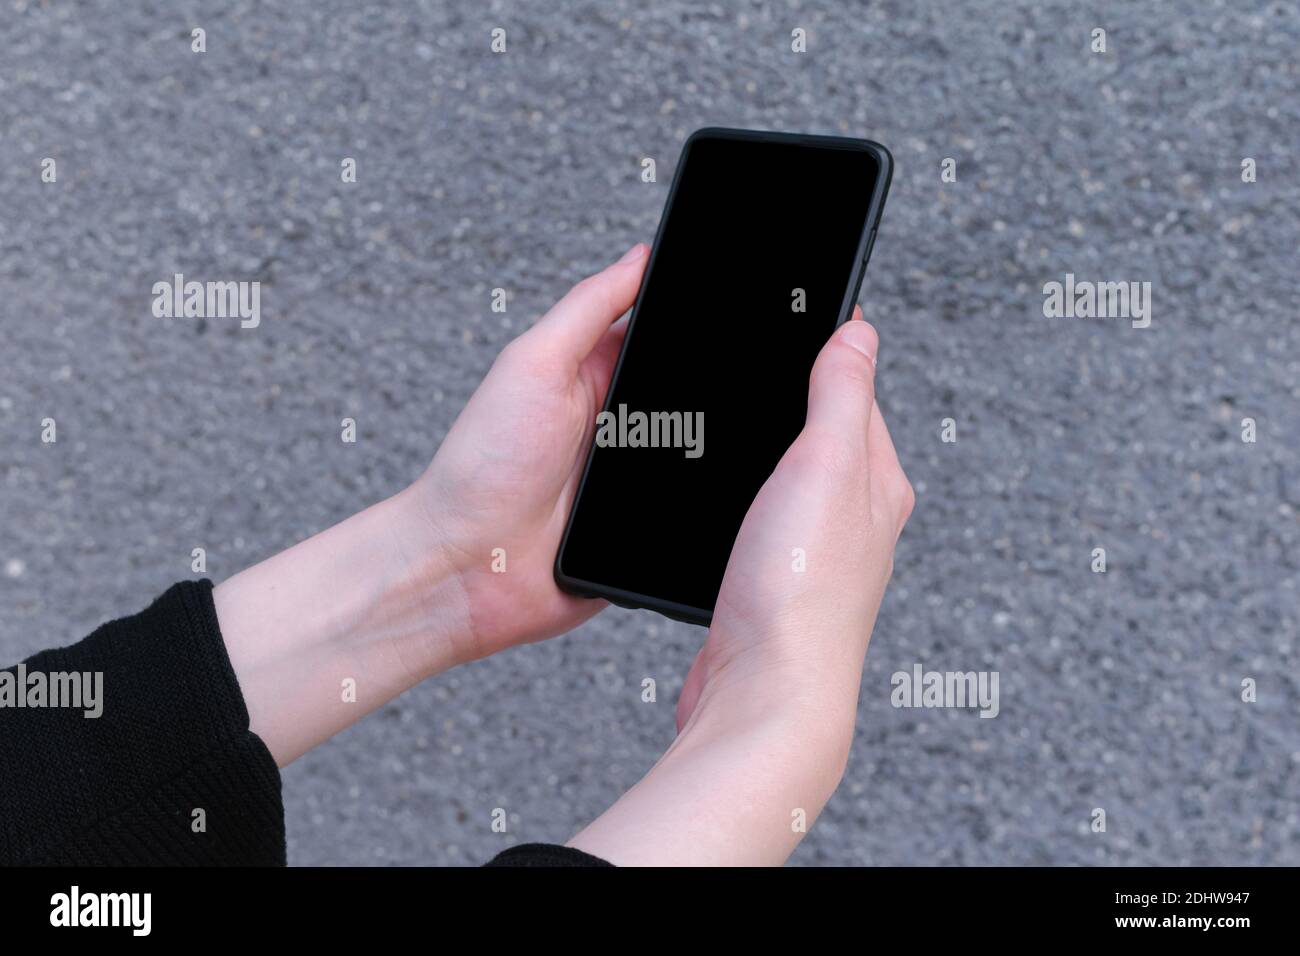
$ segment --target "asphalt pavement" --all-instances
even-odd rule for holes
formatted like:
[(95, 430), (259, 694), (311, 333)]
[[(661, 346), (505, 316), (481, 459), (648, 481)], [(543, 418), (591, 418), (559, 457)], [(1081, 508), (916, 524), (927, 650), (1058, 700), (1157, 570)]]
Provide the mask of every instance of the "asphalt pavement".
[[(653, 235), (682, 142), (696, 127), (715, 125), (867, 136), (892, 148), (898, 168), (860, 300), (882, 336), (878, 396), (918, 499), (868, 655), (854, 747), (845, 780), (791, 864), (1300, 864), (1300, 338), (1297, 297), (1300, 11), (1286, 3), (642, 3), (43, 3), (9, 0), (0, 19), (0, 660), (7, 664), (139, 608), (190, 571), (191, 549), (204, 546), (217, 581), (394, 492), (416, 477), (500, 348), (581, 277)], [(471, 864), (515, 842), (565, 840), (639, 778), (672, 740), (674, 700), (703, 632), (650, 614), (612, 608), (568, 636), (500, 655), (427, 681), (284, 772), (291, 864)], [(151, 286), (176, 274), (261, 281), (261, 326), (155, 319)], [(1000, 715), (892, 707), (890, 676), (914, 668), (1000, 673)], [(1151, 283), (1149, 328), (1121, 318), (1045, 318), (1043, 286), (1066, 278)], [(342, 417), (359, 422), (355, 446), (337, 441)], [(641, 703), (643, 677), (657, 678), (659, 704)], [(491, 289), (508, 289), (507, 313), (491, 311)], [(508, 810), (508, 833), (492, 832), (493, 808)], [(44, 418), (57, 420), (57, 444), (40, 441)], [(357, 183), (340, 182), (345, 157), (357, 160)], [(657, 183), (641, 181), (643, 158), (656, 158)], [(206, 53), (191, 52), (192, 28), (206, 30)], [(489, 49), (495, 27), (506, 29), (506, 53)], [(806, 30), (807, 52), (791, 51), (793, 29)], [(44, 158), (56, 160), (56, 182), (41, 182)], [(1094, 548), (1106, 548), (1107, 572), (1093, 572)]]

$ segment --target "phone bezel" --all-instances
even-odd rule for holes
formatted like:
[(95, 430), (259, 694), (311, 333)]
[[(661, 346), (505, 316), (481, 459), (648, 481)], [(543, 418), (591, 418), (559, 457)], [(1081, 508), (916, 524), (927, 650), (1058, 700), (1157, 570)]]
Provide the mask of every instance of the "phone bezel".
[[(627, 332), (611, 378), (604, 410), (609, 411), (612, 397), (635, 326), (647, 282), (653, 270), (664, 228), (693, 145), (704, 138), (767, 143), (780, 143), (859, 151), (871, 154), (879, 168), (864, 226), (858, 245), (854, 271), (847, 286), (836, 327), (849, 320), (856, 303), (892, 176), (894, 159), (886, 147), (871, 140), (819, 135), (707, 127), (694, 131), (684, 143), (637, 295), (630, 314)], [(623, 607), (653, 610), (670, 618), (709, 627), (714, 612), (573, 577), (563, 571), (562, 563), (576, 511), (586, 485), (595, 450), (594, 441), (590, 448), (554, 562), (553, 572), (557, 585), (564, 591), (585, 597), (602, 598)]]

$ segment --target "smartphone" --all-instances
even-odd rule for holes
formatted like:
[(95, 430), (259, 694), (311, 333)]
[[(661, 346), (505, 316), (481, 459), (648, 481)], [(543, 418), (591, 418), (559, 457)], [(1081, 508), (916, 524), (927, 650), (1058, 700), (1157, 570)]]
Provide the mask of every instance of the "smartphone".
[(737, 531), (754, 497), (805, 424), (810, 373), (816, 356), (837, 326), (851, 318), (892, 176), (892, 155), (882, 146), (868, 140), (709, 128), (689, 136), (678, 165), (554, 567), (555, 580), (563, 590), (708, 626)]

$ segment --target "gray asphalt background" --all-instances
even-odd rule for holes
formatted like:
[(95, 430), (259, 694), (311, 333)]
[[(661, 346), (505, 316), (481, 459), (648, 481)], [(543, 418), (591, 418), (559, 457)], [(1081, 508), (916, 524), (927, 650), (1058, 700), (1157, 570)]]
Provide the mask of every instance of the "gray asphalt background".
[[(878, 395), (919, 498), (868, 656), (855, 746), (845, 781), (792, 864), (1300, 864), (1300, 652), (1297, 272), (1300, 12), (1285, 3), (599, 3), (3, 2), (0, 37), (0, 661), (77, 639), (101, 621), (137, 610), (189, 570), (191, 548), (205, 546), (217, 581), (339, 520), (415, 478), (499, 349), (580, 277), (653, 235), (682, 141), (697, 126), (722, 125), (869, 136), (891, 147), (899, 165), (861, 301), (883, 336)], [(572, 634), (430, 680), (293, 766), (283, 776), (292, 864), (466, 864), (523, 840), (563, 841), (635, 782), (672, 739), (674, 699), (703, 632), (645, 613), (612, 609)], [(178, 271), (199, 279), (261, 279), (263, 326), (154, 319), (150, 286)], [(1002, 714), (891, 708), (889, 676), (918, 662), (933, 670), (999, 670)], [(1065, 276), (1153, 282), (1153, 324), (1042, 317), (1042, 284)], [(342, 417), (358, 419), (358, 445), (337, 440)], [(359, 183), (340, 183), (342, 157), (358, 158)], [(505, 316), (489, 311), (494, 286), (511, 290)], [(508, 29), (508, 54), (488, 52), (494, 26)], [(659, 680), (659, 704), (640, 703), (644, 676)], [(57, 158), (58, 184), (39, 182), (42, 157)], [(207, 29), (207, 54), (190, 53), (190, 27)], [(1089, 32), (1108, 29), (1108, 53), (1088, 52)], [(639, 181), (643, 156), (657, 158), (659, 183)], [(58, 420), (57, 445), (39, 441), (44, 416)], [(490, 832), (496, 806), (509, 810), (510, 833)], [(792, 28), (808, 30), (808, 54), (790, 52)], [(958, 159), (958, 182), (940, 183), (942, 158)], [(1107, 810), (1107, 833), (1088, 831), (1093, 807)], [(1108, 549), (1108, 573), (1089, 571), (1096, 546)], [(1258, 420), (1258, 443), (1239, 440), (1245, 416)], [(940, 442), (940, 420), (956, 419), (958, 442)], [(1258, 702), (1240, 701), (1242, 678), (1258, 681)], [(1258, 183), (1240, 181), (1245, 156), (1258, 161)]]

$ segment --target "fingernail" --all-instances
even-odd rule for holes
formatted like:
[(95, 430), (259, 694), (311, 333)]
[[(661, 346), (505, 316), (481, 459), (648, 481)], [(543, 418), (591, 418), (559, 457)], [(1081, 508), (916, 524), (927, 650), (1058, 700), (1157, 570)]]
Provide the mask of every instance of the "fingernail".
[(841, 328), (840, 333), (842, 340), (865, 355), (872, 364), (873, 369), (876, 365), (876, 356), (878, 348), (878, 335), (874, 329), (869, 323), (859, 320), (851, 320)]
[(641, 243), (637, 243), (626, 252), (623, 257), (619, 260), (619, 264), (624, 264), (632, 262), (642, 257), (645, 252), (647, 247)]

